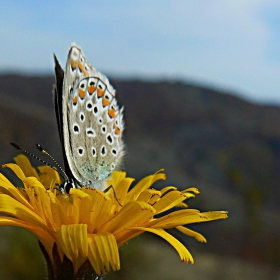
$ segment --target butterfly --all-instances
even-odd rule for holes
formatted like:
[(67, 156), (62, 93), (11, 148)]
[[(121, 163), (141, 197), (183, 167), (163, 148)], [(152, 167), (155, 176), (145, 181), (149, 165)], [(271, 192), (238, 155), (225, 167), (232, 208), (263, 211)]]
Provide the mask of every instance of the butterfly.
[(55, 55), (54, 56), (56, 81), (53, 92), (55, 112), (62, 149), (65, 173), (67, 176), (61, 187), (62, 190), (68, 193), (70, 188), (77, 188), (85, 186), (104, 190), (106, 181), (110, 174), (120, 165), (124, 152), (124, 145), (122, 137), (124, 128), (123, 113), (123, 108), (119, 108), (116, 98), (116, 92), (109, 82), (108, 78), (104, 75), (96, 70), (87, 60), (80, 47), (73, 43), (69, 49), (65, 71), (61, 67)]

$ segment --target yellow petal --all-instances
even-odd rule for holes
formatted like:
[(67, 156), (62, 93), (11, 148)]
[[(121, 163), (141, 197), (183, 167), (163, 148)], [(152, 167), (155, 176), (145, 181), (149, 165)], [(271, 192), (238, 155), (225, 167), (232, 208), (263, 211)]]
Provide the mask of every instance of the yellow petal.
[[(123, 206), (125, 204), (126, 200), (126, 196), (130, 187), (132, 183), (132, 182), (136, 179), (127, 177), (128, 178), (125, 178), (121, 181), (116, 184), (115, 182), (111, 184), (114, 186), (116, 193), (117, 197)], [(110, 196), (113, 200), (115, 199), (115, 195), (113, 192), (113, 190), (110, 190)], [(118, 208), (117, 210), (121, 209), (119, 208), (121, 207), (117, 207)], [(119, 205), (120, 204), (116, 205), (119, 206)]]
[(44, 230), (40, 227), (34, 226), (34, 225), (27, 222), (10, 217), (7, 217), (3, 216), (1, 217), (0, 218), (0, 226), (14, 226), (24, 228), (26, 229), (37, 237), (43, 245), (46, 250), (51, 258), (52, 258), (52, 251), (53, 245), (55, 240), (54, 239), (48, 232)]
[(159, 200), (153, 205), (153, 206), (157, 212), (157, 213), (161, 213), (170, 209), (176, 206), (189, 197), (179, 191), (175, 190), (167, 193)]
[(226, 211), (210, 211), (208, 212), (203, 212), (202, 211), (201, 216), (203, 220), (201, 220), (201, 222), (214, 221), (212, 220), (224, 219), (228, 218), (228, 212)]
[(61, 200), (61, 196), (58, 196), (50, 194), (51, 206), (51, 211), (53, 219), (53, 222), (56, 228), (60, 228), (62, 224), (70, 224), (71, 222), (71, 220), (70, 219), (64, 206), (64, 204), (68, 205), (71, 203), (66, 203), (65, 199), (63, 197)]
[(168, 187), (164, 187), (164, 188), (160, 190), (162, 195), (167, 192), (173, 190), (177, 190), (177, 188), (173, 186), (166, 186)]
[(188, 263), (189, 262), (194, 265), (194, 261), (192, 256), (185, 246), (175, 238), (171, 235), (163, 230), (164, 229), (159, 229), (140, 227), (135, 227), (137, 228), (133, 228), (133, 230), (138, 230), (147, 231), (155, 234), (161, 237), (171, 244), (176, 250), (178, 253), (180, 257), (181, 261)]
[(196, 232), (187, 228), (182, 226), (179, 226), (175, 228), (177, 229), (186, 235), (193, 237), (194, 237), (200, 242), (205, 243), (207, 242), (204, 236), (199, 233)]
[(114, 203), (113, 202), (108, 195), (99, 190), (94, 189), (90, 188), (84, 188), (81, 190), (91, 196), (92, 202), (91, 204), (92, 210), (90, 214), (90, 222), (93, 228), (89, 232), (89, 233), (94, 232), (94, 233), (98, 232), (100, 226), (109, 220), (112, 216), (112, 207)]
[(188, 224), (195, 223), (206, 222), (219, 219), (223, 219), (227, 218), (227, 212), (221, 211), (217, 211), (200, 213), (198, 210), (190, 209), (183, 209), (185, 210), (180, 210), (176, 211), (150, 222), (149, 225), (150, 226), (154, 228), (164, 228), (166, 229)]
[(62, 225), (58, 232), (58, 235), (59, 243), (63, 250), (65, 254), (73, 263), (77, 262), (78, 257), (80, 256), (83, 258), (87, 256), (88, 254), (88, 248), (87, 229), (87, 225), (83, 224), (73, 224), (69, 225)]
[(119, 247), (126, 243), (130, 240), (139, 235), (143, 233), (143, 231), (137, 230), (139, 231), (129, 229), (129, 230), (122, 231), (114, 234), (115, 237), (117, 241), (118, 247)]
[(31, 209), (32, 209), (31, 205), (29, 203), (26, 199), (16, 187), (4, 176), (0, 173), (0, 191), (3, 193), (8, 195), (12, 197), (21, 203), (25, 206)]
[(148, 226), (150, 227), (157, 228), (162, 228), (166, 229), (171, 228), (182, 225), (199, 222), (202, 219), (199, 211), (194, 209), (183, 209), (185, 210), (181, 210), (175, 211), (169, 214), (157, 219), (150, 222)]
[(179, 203), (175, 206), (177, 207), (184, 208), (188, 208), (188, 204), (187, 204), (183, 202)]
[(136, 201), (138, 202), (132, 202), (125, 205), (120, 212), (116, 216), (106, 223), (100, 228), (100, 232), (110, 232), (115, 234), (116, 233), (120, 231), (125, 230), (130, 227), (136, 225), (140, 225), (145, 222), (146, 222), (154, 216), (155, 212), (155, 211), (151, 206), (146, 203), (140, 202)]
[[(28, 177), (23, 181), (25, 188), (25, 190), (29, 198), (29, 203), (33, 206), (34, 212), (41, 216), (45, 221), (49, 221), (47, 217), (52, 217), (52, 215), (50, 212), (50, 198), (44, 186), (39, 182), (37, 178), (33, 177)], [(45, 215), (49, 213), (47, 216)]]
[(162, 174), (162, 170), (159, 170), (158, 172), (152, 175), (146, 177), (139, 181), (132, 189), (128, 194), (127, 199), (126, 197), (126, 202), (136, 200), (140, 194), (141, 193), (147, 189), (155, 182), (158, 180), (165, 180), (166, 178), (166, 176), (163, 172)]
[(56, 171), (52, 168), (48, 166), (39, 166), (38, 169), (40, 173), (40, 180), (46, 189), (50, 189), (55, 187), (57, 185), (61, 185), (61, 182), (60, 177), (57, 171)]
[(126, 178), (126, 172), (117, 170), (113, 172), (110, 176), (107, 181), (109, 187), (109, 185), (114, 185), (114, 186), (118, 184), (124, 179)]
[(39, 198), (40, 199), (35, 199), (33, 203), (34, 208), (36, 213), (45, 220), (49, 228), (51, 228), (56, 231), (59, 228), (60, 224), (58, 225), (56, 224), (57, 218), (54, 213), (53, 210), (54, 209), (53, 204), (57, 202), (56, 195), (50, 191), (47, 191), (43, 188), (39, 188), (36, 190), (37, 198)]
[(195, 194), (199, 194), (200, 193), (198, 189), (195, 187), (191, 187), (184, 190), (182, 190), (180, 191), (184, 193), (187, 192), (194, 192)]
[(11, 169), (21, 181), (25, 181), (24, 180), (26, 177), (22, 170), (17, 164), (11, 163), (9, 164), (5, 164), (1, 166), (4, 168), (6, 168), (7, 167)]
[(61, 246), (68, 259), (73, 260), (77, 259), (79, 252), (84, 256), (88, 255), (87, 231), (87, 225), (83, 224), (75, 224), (71, 225), (62, 225), (59, 231), (58, 232), (58, 237), (60, 241)]
[(10, 215), (19, 219), (35, 225), (33, 226), (36, 226), (41, 227), (49, 232), (50, 232), (49, 228), (46, 225), (45, 221), (39, 216), (31, 210), (19, 202), (9, 196), (5, 194), (0, 194), (0, 213), (4, 213), (5, 214)]
[(142, 192), (137, 199), (137, 201), (140, 201), (148, 203), (151, 205), (154, 205), (155, 202), (158, 201), (161, 195), (161, 192), (153, 189), (149, 189)]
[(93, 228), (90, 219), (90, 214), (93, 206), (92, 205), (92, 197), (86, 193), (81, 190), (72, 188), (70, 191), (73, 201), (73, 207), (75, 210), (75, 218), (72, 222), (77, 223), (87, 224), (89, 225), (88, 232), (92, 232)]
[(31, 164), (29, 160), (25, 155), (21, 154), (18, 154), (14, 159), (16, 163), (22, 170), (26, 177), (36, 177), (38, 180), (39, 178), (38, 174), (36, 170)]
[(88, 236), (89, 252), (88, 256), (89, 260), (95, 271), (99, 276), (106, 272), (110, 270), (110, 267), (115, 271), (120, 269), (120, 262), (118, 248), (114, 235), (110, 233), (103, 233), (101, 234), (89, 234)]
[(46, 191), (45, 187), (42, 184), (36, 177), (26, 177), (23, 181), (24, 185), (28, 188), (33, 189), (35, 189), (36, 193), (38, 189), (42, 190), (44, 192)]

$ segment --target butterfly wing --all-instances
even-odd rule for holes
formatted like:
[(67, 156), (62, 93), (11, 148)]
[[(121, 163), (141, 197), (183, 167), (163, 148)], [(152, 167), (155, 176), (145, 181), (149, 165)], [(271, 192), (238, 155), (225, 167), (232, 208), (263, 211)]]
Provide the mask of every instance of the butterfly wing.
[(83, 54), (81, 48), (74, 44), (70, 48), (68, 56), (64, 75), (62, 101), (62, 130), (65, 153), (69, 167), (74, 177), (80, 184), (98, 188), (101, 188), (102, 183), (121, 162), (124, 147), (122, 139), (122, 132), (124, 128), (122, 110), (119, 110), (115, 96), (115, 91), (109, 82), (107, 78), (90, 65)]
[(64, 167), (65, 172), (69, 178), (72, 178), (73, 176), (67, 160), (67, 159), (64, 146), (63, 133), (62, 111), (62, 99), (64, 72), (59, 63), (55, 55), (54, 54), (55, 68), (56, 82), (53, 89), (53, 98), (57, 123), (62, 150), (63, 157)]

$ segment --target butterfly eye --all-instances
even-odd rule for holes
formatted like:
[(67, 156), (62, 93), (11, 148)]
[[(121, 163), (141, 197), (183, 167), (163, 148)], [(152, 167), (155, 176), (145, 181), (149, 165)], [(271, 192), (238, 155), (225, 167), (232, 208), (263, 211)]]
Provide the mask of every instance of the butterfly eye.
[(65, 181), (63, 185), (63, 188), (66, 193), (69, 194), (71, 188), (73, 188), (74, 184), (73, 186), (73, 182), (67, 181)]

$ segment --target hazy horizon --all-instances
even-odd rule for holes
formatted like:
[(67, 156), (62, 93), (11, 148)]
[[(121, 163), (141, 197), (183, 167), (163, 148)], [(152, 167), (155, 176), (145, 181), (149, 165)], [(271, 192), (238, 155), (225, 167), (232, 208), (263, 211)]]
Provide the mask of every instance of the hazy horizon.
[(54, 1), (42, 2), (12, 0), (1, 4), (2, 15), (1, 19), (1, 43), (0, 73), (14, 72), (34, 75), (53, 74), (53, 52), (64, 66), (69, 45), (74, 42), (81, 46), (88, 60), (98, 69), (109, 77), (165, 80), (176, 80), (193, 83), (232, 93), (247, 100), (257, 103), (280, 105), (280, 2), (260, 0), (254, 2), (234, 1), (184, 1), (180, 0), (170, 1), (101, 1), (68, 1), (67, 3)]

